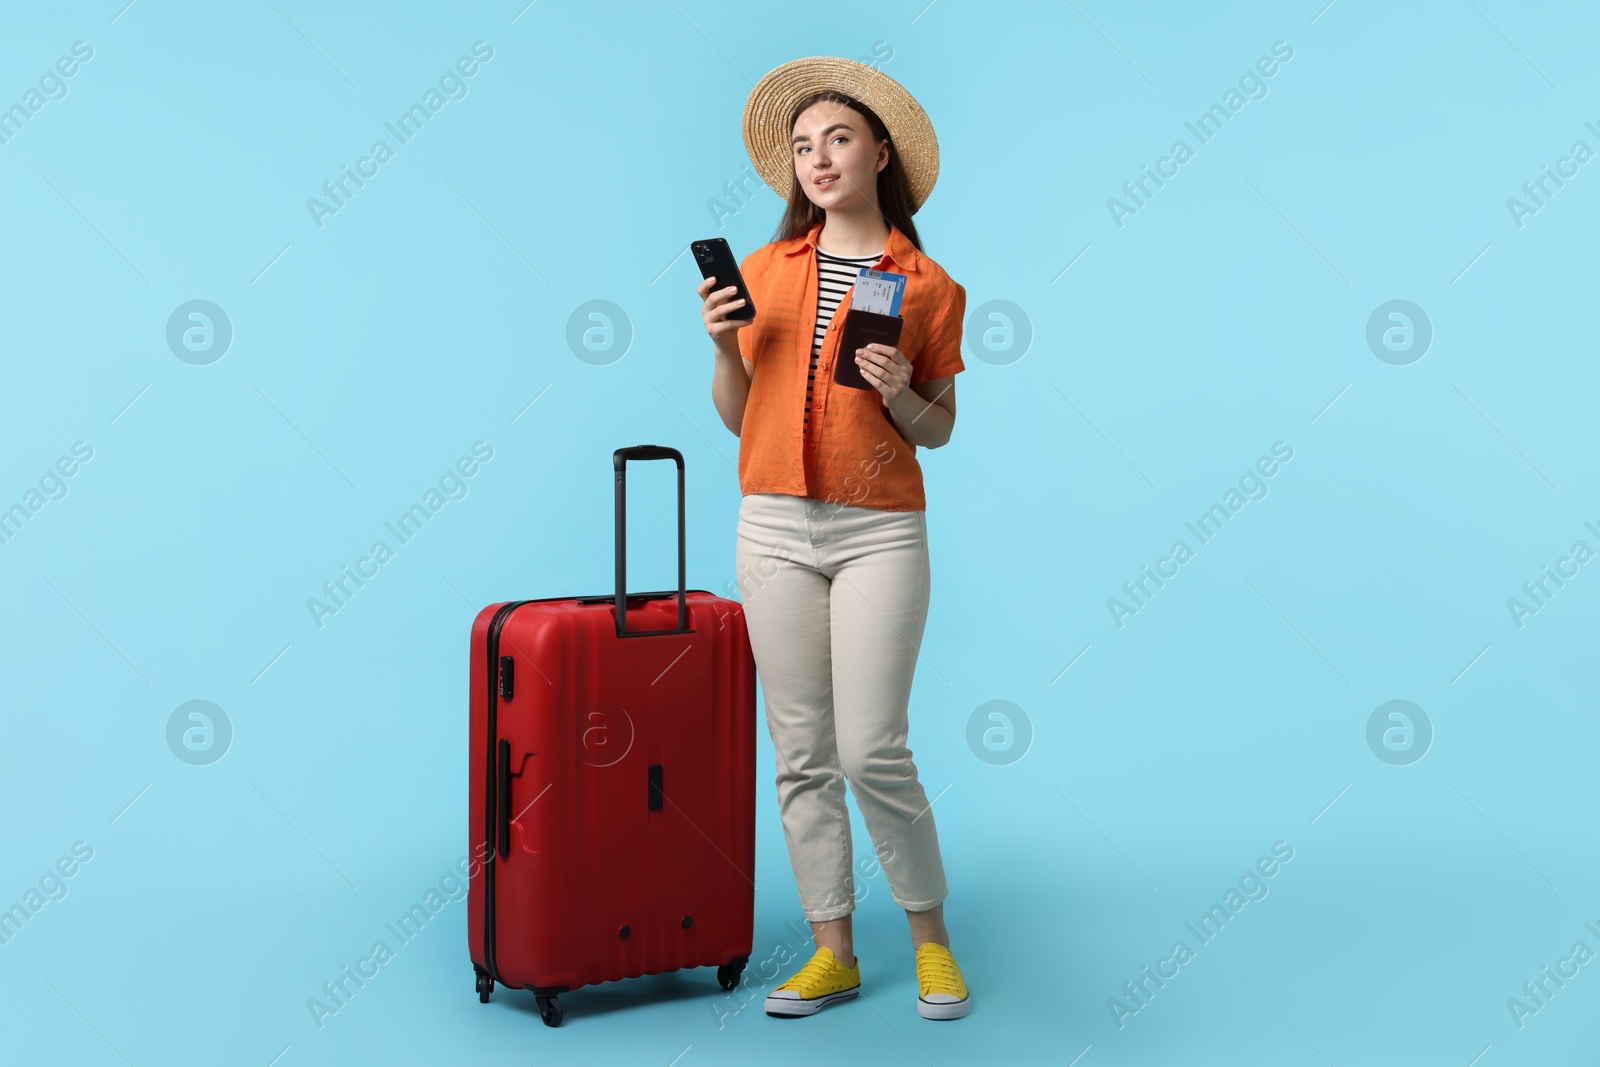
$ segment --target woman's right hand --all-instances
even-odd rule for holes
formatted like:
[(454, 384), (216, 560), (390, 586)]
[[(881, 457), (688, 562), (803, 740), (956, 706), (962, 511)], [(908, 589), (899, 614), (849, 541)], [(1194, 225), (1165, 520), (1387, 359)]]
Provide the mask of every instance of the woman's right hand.
[(731, 319), (727, 317), (730, 312), (744, 305), (747, 301), (733, 298), (738, 288), (732, 285), (712, 291), (717, 279), (713, 276), (702, 281), (695, 291), (703, 298), (702, 314), (706, 329), (718, 348), (737, 352), (736, 331), (750, 324), (753, 319)]

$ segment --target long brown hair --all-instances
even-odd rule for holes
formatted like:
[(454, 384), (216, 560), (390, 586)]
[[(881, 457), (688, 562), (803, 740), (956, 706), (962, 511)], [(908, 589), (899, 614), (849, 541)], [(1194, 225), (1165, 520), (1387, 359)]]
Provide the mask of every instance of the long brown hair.
[[(801, 113), (816, 103), (827, 101), (845, 105), (859, 113), (865, 120), (875, 140), (889, 142), (889, 158), (884, 168), (877, 173), (877, 196), (880, 213), (920, 251), (922, 246), (912, 219), (912, 197), (906, 173), (888, 130), (872, 109), (853, 97), (835, 90), (824, 90), (805, 97), (794, 108), (789, 124), (791, 132)], [(825, 220), (826, 212), (807, 197), (796, 176), (792, 174), (787, 206), (773, 238), (775, 242), (805, 235), (814, 224)]]

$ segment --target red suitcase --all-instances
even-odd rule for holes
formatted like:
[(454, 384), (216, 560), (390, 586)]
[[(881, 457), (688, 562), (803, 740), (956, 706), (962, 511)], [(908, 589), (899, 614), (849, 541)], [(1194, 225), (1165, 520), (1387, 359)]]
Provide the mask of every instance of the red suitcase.
[[(604, 595), (503, 602), (479, 612), (471, 635), (469, 836), (472, 851), (467, 933), (480, 1001), (487, 1002), (495, 984), (533, 990), (546, 1025), (559, 1026), (563, 1013), (557, 994), (588, 984), (713, 964), (722, 988), (734, 989), (752, 950), (754, 899), (754, 793), (756, 673), (741, 603), (686, 587), (684, 461), (676, 449), (643, 445), (615, 451), (615, 592)], [(629, 460), (673, 459), (678, 468), (678, 589), (626, 595), (625, 478)]]

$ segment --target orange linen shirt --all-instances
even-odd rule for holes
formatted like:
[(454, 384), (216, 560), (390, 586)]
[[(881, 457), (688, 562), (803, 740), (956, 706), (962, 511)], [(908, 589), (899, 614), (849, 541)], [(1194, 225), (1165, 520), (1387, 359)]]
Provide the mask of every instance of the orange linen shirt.
[[(859, 390), (833, 382), (836, 361), (855, 357), (837, 350), (853, 288), (844, 295), (821, 343), (808, 428), (805, 424), (806, 390), (817, 319), (818, 281), (815, 250), (821, 221), (803, 236), (764, 245), (743, 259), (740, 270), (758, 312), (750, 325), (737, 331), (742, 356), (754, 365), (741, 429), (738, 469), (742, 494), (777, 493), (888, 511), (925, 511), (922, 471), (913, 446), (898, 434), (877, 389)], [(965, 368), (960, 350), (966, 291), (891, 224), (883, 257), (874, 268), (907, 275), (900, 311), (904, 322), (898, 348), (912, 364), (911, 385), (956, 374)]]

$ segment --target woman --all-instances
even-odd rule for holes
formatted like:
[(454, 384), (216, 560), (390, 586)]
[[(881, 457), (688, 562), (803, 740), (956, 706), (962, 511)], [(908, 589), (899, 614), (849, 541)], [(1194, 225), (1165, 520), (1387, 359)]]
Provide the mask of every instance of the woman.
[[(774, 240), (744, 259), (740, 269), (758, 313), (752, 321), (727, 317), (743, 303), (713, 277), (699, 286), (706, 329), (715, 342), (713, 400), (724, 423), (741, 438), (739, 464), (742, 498), (735, 550), (740, 591), (776, 754), (779, 807), (799, 894), (818, 947), (809, 961), (765, 999), (768, 1014), (797, 1017), (859, 994), (861, 980), (852, 942), (852, 841), (845, 796), (847, 778), (896, 902), (908, 912), (923, 1018), (948, 1019), (966, 1015), (971, 1002), (942, 920), (946, 886), (932, 810), (906, 744), (909, 694), (927, 613), (930, 583), (923, 489), (914, 446), (939, 447), (952, 433), (965, 291), (923, 252), (911, 218), (930, 192), (938, 171), (937, 144), (926, 115), (904, 88), (874, 68), (841, 59), (813, 57), (782, 65), (761, 78), (744, 107), (744, 138), (759, 174), (789, 205)], [(900, 343), (839, 352), (840, 330), (850, 303), (841, 299), (861, 266), (905, 275)], [(839, 359), (853, 359), (868, 389), (834, 382)]]

